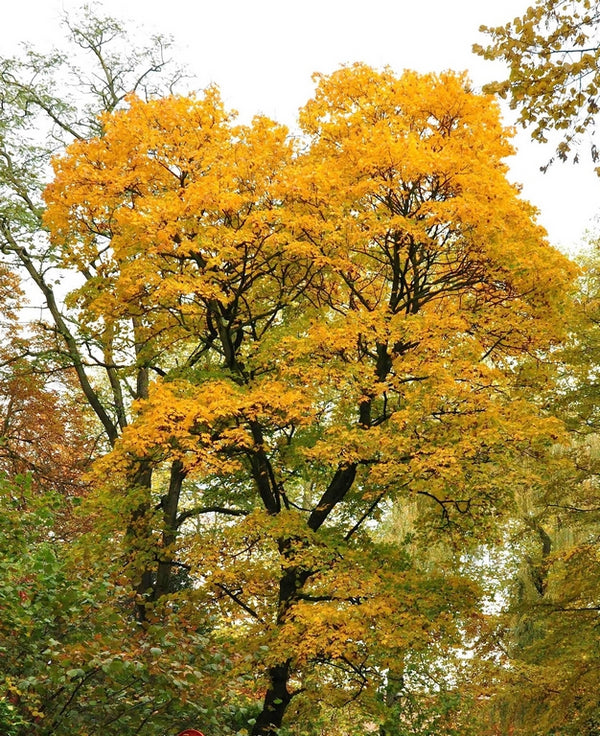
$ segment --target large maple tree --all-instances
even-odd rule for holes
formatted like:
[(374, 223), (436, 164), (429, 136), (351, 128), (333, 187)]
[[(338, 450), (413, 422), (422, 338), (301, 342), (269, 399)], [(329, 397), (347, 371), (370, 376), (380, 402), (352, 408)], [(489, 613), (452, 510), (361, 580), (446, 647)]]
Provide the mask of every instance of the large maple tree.
[[(521, 359), (542, 358), (560, 335), (564, 293), (573, 274), (571, 263), (548, 245), (530, 207), (507, 180), (504, 159), (512, 151), (492, 98), (472, 93), (464, 76), (395, 74), (357, 65), (317, 78), (317, 91), (300, 113), (301, 138), (290, 138), (285, 127), (263, 117), (239, 126), (212, 88), (197, 98), (171, 96), (146, 102), (129, 96), (126, 107), (100, 117), (101, 135), (77, 141), (55, 163), (56, 178), (46, 191), (46, 225), (61, 266), (78, 271), (83, 283), (67, 301), (96, 363), (107, 375), (108, 403), (89, 383), (82, 386), (115, 449), (96, 464), (96, 482), (105, 512), (99, 528), (123, 544), (140, 622), (147, 627), (168, 619), (174, 609), (190, 623), (212, 617), (214, 635), (235, 671), (255, 673), (264, 701), (251, 727), (254, 736), (277, 733), (287, 713), (373, 697), (407, 656), (459, 641), (477, 600), (476, 586), (451, 570), (417, 567), (404, 546), (377, 537), (374, 520), (419, 496), (430, 501), (417, 525), (421, 533), (449, 539), (461, 550), (482, 537), (490, 518), (511, 505), (511, 482), (521, 471), (515, 455), (538, 452), (559, 429), (528, 400), (536, 371), (521, 372)], [(182, 589), (173, 578), (183, 568), (190, 578)]]

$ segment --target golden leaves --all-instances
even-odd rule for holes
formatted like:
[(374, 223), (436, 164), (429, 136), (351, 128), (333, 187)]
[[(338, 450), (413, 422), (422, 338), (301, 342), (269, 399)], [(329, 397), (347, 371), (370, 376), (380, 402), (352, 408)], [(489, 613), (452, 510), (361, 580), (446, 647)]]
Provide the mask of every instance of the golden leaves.
[[(210, 607), (226, 636), (243, 641), (247, 659), (275, 665), (289, 660), (299, 669), (331, 660), (361, 667), (373, 655), (384, 668), (389, 652), (428, 645), (455, 631), (460, 611), (472, 605), (473, 590), (460, 580), (410, 569), (399, 547), (383, 551), (372, 533), (373, 520), (413, 496), (430, 500), (436, 529), (457, 517), (475, 540), (475, 526), (510, 504), (513, 483), (529, 481), (512, 460), (523, 452), (536, 453), (558, 430), (527, 399), (537, 375), (535, 364), (561, 336), (561, 310), (573, 267), (547, 244), (531, 209), (505, 179), (509, 142), (491, 98), (473, 94), (462, 75), (400, 75), (356, 65), (319, 78), (315, 96), (300, 113), (305, 145), (291, 144), (286, 129), (263, 117), (237, 127), (212, 89), (199, 99), (168, 98), (147, 103), (131, 98), (127, 109), (105, 118), (103, 137), (76, 144), (56, 166), (57, 179), (47, 192), (47, 224), (66, 264), (77, 265), (86, 282), (71, 298), (120, 381), (150, 375), (114, 450), (95, 470), (127, 490), (128, 501), (115, 500), (120, 509), (141, 507), (130, 480), (142, 469), (154, 472), (145, 489), (146, 558), (179, 555), (195, 580), (188, 597)], [(458, 605), (448, 613), (444, 591), (453, 590)], [(520, 387), (519, 366), (528, 362), (527, 386)], [(156, 547), (157, 529), (164, 530), (164, 547)]]
[(76, 143), (56, 165), (57, 178), (47, 191), (47, 224), (67, 263), (77, 264), (87, 282), (71, 296), (99, 341), (108, 340), (106, 355), (122, 357), (124, 375), (143, 364), (155, 367), (159, 376), (122, 437), (118, 452), (127, 457), (183, 462), (187, 473), (203, 478), (247, 472), (249, 458), (258, 451), (280, 466), (271, 481), (323, 474), (337, 466), (365, 466), (361, 482), (376, 488), (411, 483), (440, 487), (466, 483), (479, 459), (510, 437), (517, 427), (506, 406), (516, 360), (545, 349), (560, 337), (558, 314), (574, 267), (547, 244), (530, 208), (506, 180), (503, 158), (512, 150), (492, 100), (472, 93), (464, 76), (382, 72), (358, 64), (318, 78), (316, 93), (299, 114), (307, 139), (306, 148), (296, 151), (283, 127), (261, 116), (247, 126), (236, 126), (213, 87), (198, 99), (171, 97), (146, 103), (132, 96), (128, 108), (103, 118), (104, 136)]
[[(584, 131), (592, 129), (598, 109), (598, 90), (599, 86), (598, 61), (600, 57), (600, 47), (598, 43), (599, 11), (587, 0), (565, 3), (560, 0), (538, 0), (521, 16), (503, 26), (492, 28), (482, 26), (480, 30), (491, 36), (491, 43), (486, 48), (475, 44), (474, 51), (489, 60), (502, 59), (510, 67), (506, 79), (487, 85), (486, 91), (508, 97), (512, 108), (520, 109), (519, 120), (523, 126), (532, 126), (532, 138), (545, 143), (549, 129), (565, 131), (563, 139), (557, 147), (558, 158), (565, 160)], [(592, 161), (596, 157), (595, 146), (592, 146)]]
[[(78, 302), (90, 320), (114, 320), (136, 314), (156, 312), (155, 332), (178, 329), (177, 320), (168, 310), (178, 310), (190, 318), (212, 300), (226, 306), (235, 298), (231, 290), (241, 280), (252, 280), (255, 271), (268, 268), (272, 242), (276, 243), (273, 185), (278, 169), (291, 153), (285, 128), (263, 118), (256, 118), (251, 126), (233, 126), (215, 88), (209, 88), (200, 100), (175, 97), (145, 102), (131, 96), (128, 109), (103, 117), (104, 136), (72, 145), (68, 157), (55, 161), (56, 179), (47, 190), (46, 222), (56, 243), (61, 247), (65, 265), (75, 265), (89, 282), (78, 293)], [(100, 293), (98, 279), (110, 280), (110, 289), (116, 299)], [(158, 303), (164, 309), (159, 316), (153, 306)]]
[(355, 65), (318, 78), (318, 90), (299, 115), (310, 145), (295, 153), (284, 128), (263, 117), (248, 126), (235, 126), (213, 88), (200, 99), (168, 98), (145, 103), (131, 97), (128, 108), (104, 119), (104, 137), (79, 143), (57, 165), (57, 179), (47, 192), (47, 224), (66, 257), (89, 276), (74, 298), (102, 339), (118, 325), (121, 355), (135, 342), (136, 361), (157, 362), (168, 380), (156, 379), (116, 452), (160, 464), (178, 459), (193, 478), (245, 475), (253, 453), (264, 453), (275, 466), (272, 483), (289, 482), (290, 500), (307, 489), (292, 477), (319, 478), (336, 467), (362, 466), (359, 498), (374, 498), (385, 489), (409, 484), (444, 499), (447, 488), (473, 484), (481, 458), (497, 452), (503, 443), (518, 447), (518, 421), (508, 408), (514, 361), (545, 349), (561, 335), (557, 315), (574, 268), (547, 244), (530, 208), (506, 180), (503, 157), (512, 151), (493, 102), (470, 91), (464, 75), (401, 75)]

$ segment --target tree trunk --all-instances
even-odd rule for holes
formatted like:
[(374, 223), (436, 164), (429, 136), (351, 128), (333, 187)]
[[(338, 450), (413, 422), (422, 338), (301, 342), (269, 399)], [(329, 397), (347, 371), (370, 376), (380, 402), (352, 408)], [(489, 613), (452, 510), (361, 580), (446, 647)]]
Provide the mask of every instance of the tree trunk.
[(162, 501), (164, 527), (162, 535), (162, 549), (159, 559), (155, 585), (153, 593), (154, 599), (157, 600), (170, 592), (170, 588), (172, 576), (172, 548), (177, 538), (176, 520), (182, 484), (185, 477), (183, 463), (179, 460), (172, 462), (168, 491)]
[(265, 697), (262, 711), (257, 718), (250, 736), (275, 736), (280, 728), (286, 710), (292, 698), (287, 686), (290, 672), (290, 665), (289, 661), (284, 664), (271, 667), (268, 671), (269, 683)]
[[(267, 669), (268, 683), (262, 710), (257, 719), (250, 736), (274, 736), (280, 727), (286, 710), (293, 696), (288, 687), (291, 668), (291, 659), (270, 667)], [(297, 601), (298, 594), (312, 574), (310, 570), (292, 564), (286, 563), (292, 553), (295, 539), (287, 537), (279, 538), (278, 545), (279, 551), (284, 561), (284, 570), (279, 583), (278, 612), (276, 622), (279, 627), (285, 622), (290, 607)]]

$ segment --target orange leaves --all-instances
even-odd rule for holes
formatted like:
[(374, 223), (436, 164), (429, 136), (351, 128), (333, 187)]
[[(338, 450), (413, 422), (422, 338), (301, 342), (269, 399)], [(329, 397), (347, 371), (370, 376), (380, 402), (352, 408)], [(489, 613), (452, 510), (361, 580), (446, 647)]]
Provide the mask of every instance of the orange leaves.
[[(167, 315), (167, 310), (181, 310), (189, 317), (198, 312), (198, 305), (214, 299), (225, 307), (235, 298), (232, 290), (242, 280), (252, 281), (258, 271), (270, 269), (271, 249), (267, 241), (276, 242), (273, 184), (278, 170), (291, 152), (286, 129), (260, 117), (249, 127), (233, 126), (215, 90), (211, 88), (198, 100), (173, 97), (146, 103), (130, 97), (128, 109), (103, 118), (104, 136), (73, 145), (67, 158), (56, 160), (56, 181), (48, 188), (46, 222), (56, 243), (62, 248), (64, 264), (77, 266), (89, 283), (79, 291), (78, 301), (92, 320), (120, 318), (145, 313), (157, 332), (167, 329), (178, 333), (177, 319)], [(99, 294), (97, 279), (108, 279), (116, 300)], [(164, 310), (160, 316), (153, 307), (157, 302)]]
[[(505, 443), (519, 448), (513, 389), (516, 362), (546, 350), (562, 335), (559, 314), (574, 267), (547, 244), (530, 208), (506, 180), (503, 158), (512, 151), (493, 101), (470, 91), (465, 76), (380, 72), (359, 64), (319, 77), (316, 93), (299, 114), (306, 146), (291, 144), (285, 128), (261, 116), (247, 126), (236, 126), (213, 87), (196, 100), (174, 97), (146, 102), (130, 97), (127, 109), (103, 117), (104, 136), (76, 144), (56, 164), (57, 179), (48, 189), (46, 222), (66, 264), (76, 264), (86, 281), (72, 296), (87, 327), (105, 347), (106, 360), (125, 381), (142, 367), (159, 375), (125, 431), (117, 453), (154, 462), (181, 461), (193, 478), (244, 477), (271, 511), (280, 509), (283, 486), (287, 503), (314, 502), (327, 491), (326, 474), (342, 467), (351, 475), (360, 467), (357, 498), (372, 498), (394, 484), (433, 488), (443, 497), (446, 487), (474, 484), (475, 466)], [(534, 444), (544, 432), (527, 419)]]
[[(490, 299), (497, 299), (501, 291), (508, 300), (527, 292), (529, 305), (533, 304), (532, 292), (543, 304), (560, 296), (567, 267), (563, 259), (543, 243), (543, 232), (532, 223), (532, 210), (518, 199), (516, 190), (505, 180), (506, 167), (502, 159), (511, 152), (506, 133), (501, 127), (497, 109), (490, 99), (471, 94), (463, 77), (448, 74), (437, 77), (407, 73), (398, 79), (388, 70), (380, 74), (359, 64), (319, 78), (317, 94), (301, 112), (301, 122), (313, 140), (312, 147), (298, 169), (296, 190), (309, 189), (311, 196), (300, 227), (345, 278), (347, 293), (371, 311), (377, 308), (416, 312), (431, 300), (466, 290), (486, 291)], [(544, 272), (544, 289), (537, 290), (540, 270)], [(538, 268), (529, 268), (532, 258)]]
[[(538, 362), (561, 336), (560, 310), (573, 269), (567, 260), (548, 246), (531, 210), (505, 178), (504, 156), (512, 151), (492, 100), (472, 93), (464, 76), (382, 72), (359, 64), (319, 78), (315, 96), (300, 113), (304, 145), (290, 142), (286, 129), (263, 117), (236, 127), (213, 89), (198, 99), (129, 100), (129, 108), (103, 118), (104, 136), (75, 146), (56, 164), (57, 179), (47, 192), (47, 225), (65, 263), (78, 267), (86, 282), (71, 298), (110, 366), (110, 380), (134, 396), (129, 421), (111, 454), (96, 466), (96, 477), (108, 476), (112, 494), (109, 503), (130, 517), (127, 535), (137, 543), (151, 588), (157, 559), (155, 597), (168, 596), (168, 569), (181, 562), (190, 573), (190, 590), (177, 592), (179, 606), (206, 606), (220, 636), (240, 646), (235, 668), (266, 667), (267, 681), (276, 670), (301, 681), (323, 664), (334, 663), (339, 690), (349, 693), (406, 651), (457, 639), (459, 618), (473, 609), (474, 588), (458, 578), (412, 568), (399, 545), (387, 550), (377, 541), (377, 523), (395, 508), (426, 498), (432, 513), (418, 513), (411, 533), (463, 528), (465, 544), (477, 544), (486, 523), (510, 504), (514, 485), (532, 480), (515, 459), (548, 443), (558, 429), (523, 395), (535, 385)], [(529, 361), (526, 387), (521, 388), (519, 366)], [(282, 702), (281, 682), (267, 684)]]
[[(205, 310), (236, 311), (235, 323), (244, 331), (283, 310), (295, 298), (312, 294), (312, 299), (351, 314), (357, 306), (369, 313), (408, 314), (422, 311), (431, 302), (443, 299), (448, 304), (466, 293), (491, 305), (525, 298), (518, 309), (502, 310), (501, 321), (521, 315), (539, 320), (559, 296), (571, 271), (565, 260), (543, 242), (543, 233), (532, 222), (532, 212), (505, 178), (506, 168), (501, 159), (512, 151), (491, 99), (471, 94), (464, 77), (450, 74), (420, 76), (409, 71), (400, 77), (359, 64), (319, 78), (317, 93), (301, 112), (300, 120), (312, 143), (303, 154), (296, 154), (284, 128), (265, 118), (256, 118), (250, 126), (234, 126), (213, 88), (200, 99), (169, 98), (145, 103), (131, 97), (129, 109), (104, 118), (104, 137), (73, 145), (68, 157), (56, 162), (57, 179), (48, 189), (46, 222), (67, 263), (76, 265), (88, 280), (76, 298), (91, 320), (114, 320), (144, 314), (153, 334), (179, 341), (203, 328)], [(538, 328), (524, 339), (535, 339)]]
[(241, 388), (231, 381), (208, 379), (199, 386), (182, 379), (168, 382), (158, 381), (153, 384), (147, 401), (139, 402), (137, 419), (130, 427), (126, 428), (117, 448), (117, 454), (135, 458), (152, 457), (156, 463), (178, 459), (183, 461), (186, 472), (195, 476), (226, 475), (240, 470), (240, 456), (255, 444), (248, 425), (257, 423), (281, 430), (291, 427), (298, 427), (311, 421), (312, 406), (306, 394), (299, 389), (289, 388), (275, 380), (261, 382), (249, 391)]

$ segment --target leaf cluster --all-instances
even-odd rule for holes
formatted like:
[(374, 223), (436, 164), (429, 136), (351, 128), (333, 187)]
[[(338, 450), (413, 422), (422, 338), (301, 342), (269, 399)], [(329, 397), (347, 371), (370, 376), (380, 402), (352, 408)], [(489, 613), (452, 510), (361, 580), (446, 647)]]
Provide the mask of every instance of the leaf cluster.
[[(487, 85), (485, 89), (509, 100), (511, 108), (519, 110), (519, 123), (532, 129), (532, 137), (539, 142), (547, 142), (552, 131), (558, 131), (561, 138), (555, 153), (561, 161), (572, 157), (575, 162), (579, 159), (578, 144), (586, 132), (593, 136), (599, 105), (600, 78), (598, 72), (600, 49), (598, 32), (600, 17), (596, 3), (591, 0), (554, 0), (540, 1), (529, 7), (524, 15), (503, 26), (492, 28), (483, 25), (480, 30), (492, 38), (488, 46), (474, 45), (474, 51), (489, 60), (499, 59), (506, 63), (509, 69), (507, 78)], [(598, 152), (592, 137), (590, 152), (592, 161), (597, 162)]]

